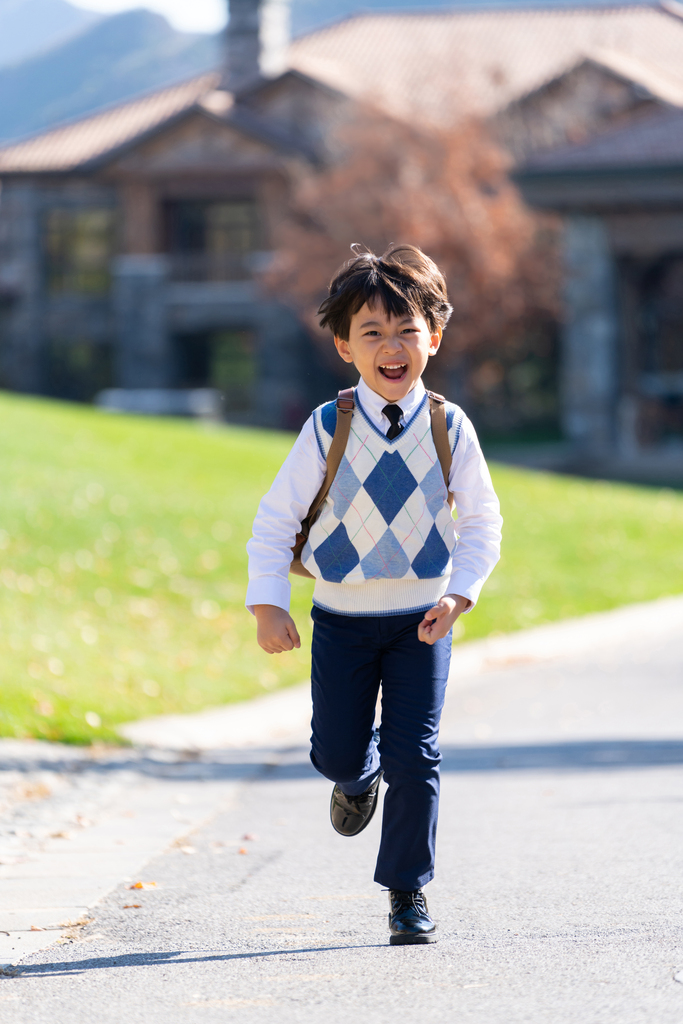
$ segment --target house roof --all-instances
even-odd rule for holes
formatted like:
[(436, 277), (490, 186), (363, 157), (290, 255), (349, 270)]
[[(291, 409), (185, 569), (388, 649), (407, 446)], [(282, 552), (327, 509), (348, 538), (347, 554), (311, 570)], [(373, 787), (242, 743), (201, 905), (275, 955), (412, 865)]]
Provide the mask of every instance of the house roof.
[(588, 7), (391, 14), (371, 13), (354, 16), (293, 41), (289, 57), (294, 67), (352, 95), (370, 97), (397, 117), (418, 113), (438, 123), (451, 123), (464, 113), (491, 115), (528, 92), (536, 90), (586, 58), (611, 55), (611, 61), (630, 66), (629, 74), (647, 73), (650, 85), (670, 93), (683, 94), (683, 4), (680, 15), (652, 5)]
[(683, 107), (683, 76), (675, 77), (665, 73), (655, 66), (642, 60), (608, 50), (595, 49), (590, 56), (584, 58), (534, 89), (515, 99), (503, 109), (503, 116), (516, 106), (521, 106), (535, 102), (538, 97), (581, 69), (589, 67), (604, 71), (615, 77), (639, 87), (642, 93), (667, 104)]
[(653, 97), (665, 103), (683, 107), (683, 71), (676, 76), (671, 75), (655, 64), (640, 58), (613, 51), (596, 49), (586, 60), (595, 66), (604, 68), (626, 81), (635, 83), (643, 88)]
[[(289, 53), (292, 69), (342, 93), (369, 100), (399, 118), (418, 116), (435, 124), (448, 124), (467, 114), (490, 115), (591, 57), (628, 75), (668, 103), (683, 103), (683, 16), (650, 6), (617, 6), (605, 8), (582, 8), (359, 14), (293, 40)], [(230, 98), (216, 93), (220, 75), (213, 73), (167, 88), (0, 148), (0, 173), (65, 172), (89, 166), (130, 145), (194, 108), (231, 118), (238, 128), (237, 109), (229, 113)]]
[(618, 169), (620, 171), (678, 167), (683, 168), (683, 111), (667, 109), (638, 118), (626, 126), (606, 131), (585, 143), (561, 148), (532, 158), (519, 173), (520, 178), (573, 173), (592, 172)]
[(215, 89), (219, 79), (218, 73), (209, 73), (122, 104), (115, 105), (88, 117), (82, 118), (1, 148), (0, 153), (0, 173), (66, 172), (87, 164), (144, 136), (195, 106)]

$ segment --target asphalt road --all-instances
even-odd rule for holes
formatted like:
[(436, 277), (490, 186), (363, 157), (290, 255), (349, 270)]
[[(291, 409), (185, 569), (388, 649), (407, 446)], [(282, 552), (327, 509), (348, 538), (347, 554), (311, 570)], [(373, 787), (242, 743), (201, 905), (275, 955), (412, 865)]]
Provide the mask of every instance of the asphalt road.
[[(437, 878), (426, 891), (442, 937), (435, 946), (388, 947), (386, 925), (387, 897), (372, 881), (379, 820), (355, 840), (335, 836), (328, 823), (329, 784), (310, 769), (305, 748), (264, 752), (259, 766), (239, 770), (231, 806), (148, 864), (141, 879), (157, 886), (140, 892), (120, 886), (94, 908), (93, 921), (65, 942), (27, 957), (12, 976), (0, 977), (0, 1020), (9, 1024), (190, 1024), (197, 1022), (384, 1024), (395, 1019), (487, 1024), (683, 1024), (683, 637), (680, 630), (653, 643), (624, 641), (595, 656), (508, 667), (451, 691), (442, 731), (444, 758)], [(201, 756), (213, 784), (229, 768), (230, 754)]]

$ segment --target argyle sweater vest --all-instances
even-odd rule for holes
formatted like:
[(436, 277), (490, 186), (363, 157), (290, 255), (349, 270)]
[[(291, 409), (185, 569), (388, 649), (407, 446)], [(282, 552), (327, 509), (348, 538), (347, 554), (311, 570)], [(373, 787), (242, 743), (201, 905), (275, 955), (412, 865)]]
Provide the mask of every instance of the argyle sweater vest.
[[(432, 437), (429, 403), (427, 396), (396, 438), (389, 440), (369, 419), (356, 397), (349, 438), (337, 475), (302, 552), (302, 562), (316, 579), (313, 601), (319, 608), (347, 615), (388, 615), (427, 610), (447, 591), (457, 539), (443, 475)], [(321, 454), (326, 457), (334, 435), (337, 411), (334, 400), (314, 410), (314, 425)], [(455, 405), (446, 404), (447, 423), (452, 453), (456, 449), (464, 413)]]

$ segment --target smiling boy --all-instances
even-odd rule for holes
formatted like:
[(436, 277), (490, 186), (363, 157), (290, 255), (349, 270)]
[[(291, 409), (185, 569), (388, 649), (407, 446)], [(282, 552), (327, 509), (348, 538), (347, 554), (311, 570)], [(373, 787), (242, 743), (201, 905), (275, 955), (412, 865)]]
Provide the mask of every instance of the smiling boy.
[[(342, 835), (355, 836), (367, 826), (375, 810), (382, 776), (387, 784), (375, 880), (390, 890), (390, 944), (436, 942), (436, 927), (429, 914), (422, 887), (433, 878), (439, 789), (438, 729), (449, 670), (453, 626), (459, 615), (471, 610), (499, 556), (502, 519), (490, 477), (471, 422), (457, 406), (445, 402), (445, 426), (448, 436), (447, 469), (441, 465), (432, 430), (432, 409), (444, 401), (426, 391), (421, 379), (429, 359), (437, 353), (450, 310), (444, 278), (435, 263), (414, 246), (394, 245), (381, 258), (369, 253), (358, 254), (336, 273), (321, 309), (321, 325), (331, 327), (338, 354), (359, 372), (345, 453), (303, 548), (301, 562), (316, 581), (313, 597), (312, 684), (313, 711), (311, 760), (315, 768), (334, 783), (330, 813), (333, 827)], [(246, 603), (256, 617), (258, 643), (268, 653), (281, 653), (300, 646), (298, 631), (289, 611), (290, 586), (288, 580), (294, 540), (322, 486), (339, 413), (336, 401), (315, 409), (259, 508), (248, 547), (250, 580)], [(381, 723), (377, 731), (373, 721), (380, 684), (382, 695)], [(458, 512), (457, 533), (449, 502), (449, 491)]]

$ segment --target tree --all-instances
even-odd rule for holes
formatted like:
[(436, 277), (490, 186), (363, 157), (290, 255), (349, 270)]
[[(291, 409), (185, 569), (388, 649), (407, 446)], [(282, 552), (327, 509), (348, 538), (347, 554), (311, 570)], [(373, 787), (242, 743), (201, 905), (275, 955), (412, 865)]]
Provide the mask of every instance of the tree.
[[(349, 246), (356, 241), (379, 253), (391, 242), (409, 242), (423, 248), (445, 271), (454, 312), (444, 337), (443, 352), (429, 377), (433, 387), (455, 393), (495, 430), (552, 416), (552, 399), (538, 393), (548, 369), (532, 371), (533, 362), (551, 364), (559, 284), (557, 224), (526, 209), (510, 179), (509, 159), (482, 124), (473, 120), (452, 129), (424, 130), (358, 106), (353, 117), (329, 137), (327, 162), (321, 167), (300, 169), (292, 178), (287, 210), (275, 226), (276, 257), (267, 274), (267, 285), (295, 307), (313, 335), (331, 352), (328, 336), (319, 330), (315, 314), (334, 270), (350, 255)], [(514, 394), (536, 390), (535, 399), (520, 402)], [(530, 364), (526, 375), (518, 370), (523, 363)]]

